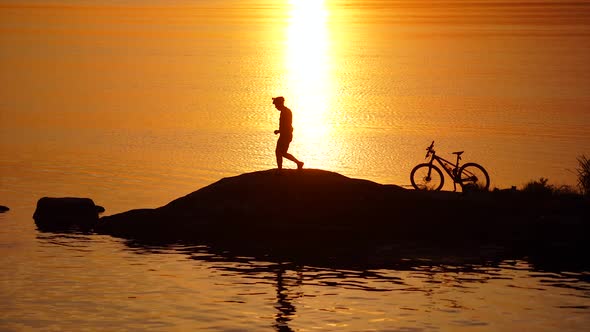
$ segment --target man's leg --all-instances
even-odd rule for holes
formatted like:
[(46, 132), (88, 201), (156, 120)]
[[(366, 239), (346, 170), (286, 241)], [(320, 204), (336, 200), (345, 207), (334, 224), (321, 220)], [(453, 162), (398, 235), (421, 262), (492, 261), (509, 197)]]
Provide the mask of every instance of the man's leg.
[(278, 170), (280, 171), (282, 168), (282, 159), (283, 157), (296, 163), (298, 167), (298, 169), (302, 169), (304, 163), (298, 160), (292, 155), (288, 153), (289, 146), (291, 141), (291, 137), (279, 137), (278, 142), (277, 140), (276, 154)]
[(296, 163), (298, 167), (298, 169), (302, 169), (304, 164), (304, 163), (295, 158), (294, 156), (288, 153), (285, 153), (283, 156), (287, 159), (292, 161)]
[(282, 168), (282, 161), (283, 155), (282, 151), (280, 151), (278, 144), (277, 147), (275, 151), (277, 165), (279, 172)]

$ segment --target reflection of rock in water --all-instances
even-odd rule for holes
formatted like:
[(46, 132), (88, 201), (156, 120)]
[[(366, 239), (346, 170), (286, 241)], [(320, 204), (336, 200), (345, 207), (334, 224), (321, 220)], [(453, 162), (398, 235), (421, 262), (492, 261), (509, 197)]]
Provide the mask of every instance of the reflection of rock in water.
[[(576, 270), (576, 266), (568, 267), (566, 262), (553, 270), (550, 264), (539, 266), (530, 263), (530, 258), (523, 259), (524, 254), (497, 247), (459, 247), (452, 249), (425, 244), (421, 246), (409, 243), (405, 245), (384, 247), (377, 251), (353, 252), (340, 251), (343, 256), (319, 259), (308, 256), (297, 256), (287, 252), (271, 254), (272, 248), (256, 251), (249, 250), (242, 245), (217, 243), (205, 245), (201, 243), (161, 244), (150, 242), (127, 241), (126, 245), (132, 248), (131, 252), (141, 255), (152, 253), (159, 254), (174, 251), (185, 254), (193, 260), (211, 263), (206, 266), (233, 277), (243, 277), (250, 283), (274, 287), (274, 298), (267, 308), (272, 314), (267, 324), (276, 330), (288, 332), (296, 330), (297, 316), (302, 314), (298, 299), (317, 294), (303, 294), (305, 288), (324, 287), (359, 291), (380, 292), (398, 291), (409, 292), (419, 292), (428, 297), (436, 286), (456, 287), (463, 291), (491, 282), (512, 277), (511, 269), (531, 271), (554, 272), (551, 277), (556, 287), (577, 287), (583, 291), (590, 291), (587, 286), (589, 265)], [(317, 252), (315, 257), (324, 257), (324, 252)], [(418, 287), (416, 280), (423, 280), (424, 284)], [(414, 275), (408, 280), (408, 273)]]
[[(490, 271), (506, 265), (522, 262), (532, 271), (550, 271), (560, 274), (565, 270), (575, 274), (567, 274), (567, 278), (578, 278), (587, 284), (588, 280), (586, 271), (590, 270), (590, 262), (584, 254), (568, 256), (561, 252), (553, 250), (549, 252), (537, 249), (518, 248), (472, 244), (440, 247), (437, 243), (423, 243), (406, 242), (382, 246), (349, 247), (325, 252), (320, 248), (312, 255), (308, 253), (302, 254), (296, 250), (275, 252), (273, 248), (264, 248), (248, 246), (241, 244), (219, 242), (206, 244), (185, 242), (179, 244), (147, 242), (131, 240), (125, 243), (137, 253), (158, 253), (173, 250), (186, 254), (192, 259), (218, 263), (215, 268), (229, 274), (242, 275), (252, 279), (260, 278), (265, 283), (271, 281), (276, 282), (277, 308), (286, 309), (278, 312), (290, 318), (295, 314), (288, 309), (296, 306), (292, 301), (303, 296), (300, 291), (302, 284), (315, 285), (336, 286), (349, 289), (372, 291), (384, 291), (410, 287), (399, 276), (389, 274), (388, 271), (421, 271), (425, 273), (458, 272), (482, 275), (482, 279), (472, 279), (473, 283), (481, 283), (489, 279)], [(358, 280), (378, 282), (363, 283)], [(585, 273), (576, 275), (580, 270)]]

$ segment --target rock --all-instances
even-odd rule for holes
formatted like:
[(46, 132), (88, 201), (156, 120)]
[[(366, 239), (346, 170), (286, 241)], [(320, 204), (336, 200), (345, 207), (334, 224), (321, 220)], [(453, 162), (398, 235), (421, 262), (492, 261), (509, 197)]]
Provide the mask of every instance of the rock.
[(135, 210), (112, 216), (102, 218), (97, 228), (100, 232), (127, 237), (143, 237), (198, 238), (202, 236), (228, 236), (232, 234), (265, 236), (266, 232), (279, 232), (286, 236), (293, 237), (308, 230), (322, 230), (318, 234), (351, 230), (363, 219), (376, 219), (376, 216), (387, 216), (393, 206), (384, 205), (384, 198), (392, 193), (405, 190), (396, 186), (386, 186), (369, 181), (349, 178), (336, 173), (320, 170), (306, 169), (302, 171), (292, 170), (284, 170), (281, 175), (277, 175), (275, 170), (260, 171), (223, 179), (186, 196), (173, 201), (165, 206), (155, 209)]
[[(529, 245), (533, 241), (542, 242), (559, 227), (562, 219), (584, 220), (588, 213), (588, 205), (581, 200), (541, 202), (516, 193), (471, 192), (467, 193), (414, 191), (391, 185), (384, 185), (366, 180), (349, 178), (333, 172), (311, 169), (298, 170), (284, 170), (281, 176), (274, 170), (260, 171), (223, 179), (159, 208), (135, 210), (101, 218), (96, 227), (97, 232), (127, 238), (162, 241), (191, 240), (199, 241), (222, 240), (243, 246), (255, 244), (275, 249), (281, 247), (309, 247), (314, 244), (320, 247), (336, 245), (387, 243), (405, 241), (464, 243), (508, 242)], [(587, 223), (578, 224), (563, 230), (563, 236), (578, 243), (583, 240), (582, 234), (587, 234)], [(549, 213), (559, 217), (543, 228), (538, 227), (539, 217)]]
[(37, 226), (45, 229), (52, 228), (65, 228), (73, 226), (77, 226), (86, 229), (92, 228), (98, 220), (98, 214), (101, 210), (104, 211), (104, 208), (97, 206), (90, 198), (77, 198), (73, 197), (57, 198), (43, 197), (38, 202), (33, 217)]
[(6, 206), (0, 205), (0, 213), (3, 213), (9, 211), (9, 208)]

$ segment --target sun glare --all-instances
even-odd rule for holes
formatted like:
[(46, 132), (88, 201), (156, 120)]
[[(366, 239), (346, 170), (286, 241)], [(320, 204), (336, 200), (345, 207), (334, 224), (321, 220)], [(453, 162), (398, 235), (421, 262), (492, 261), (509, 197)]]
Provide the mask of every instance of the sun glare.
[(332, 92), (329, 63), (329, 39), (327, 21), (328, 13), (323, 0), (290, 0), (291, 9), (287, 34), (287, 47), (286, 58), (289, 94), (293, 96), (293, 101), (292, 105), (295, 112), (295, 132), (296, 140), (300, 142), (309, 158), (315, 159), (314, 166), (319, 167), (318, 163), (322, 160), (322, 149), (319, 145), (327, 134), (328, 126), (326, 117)]

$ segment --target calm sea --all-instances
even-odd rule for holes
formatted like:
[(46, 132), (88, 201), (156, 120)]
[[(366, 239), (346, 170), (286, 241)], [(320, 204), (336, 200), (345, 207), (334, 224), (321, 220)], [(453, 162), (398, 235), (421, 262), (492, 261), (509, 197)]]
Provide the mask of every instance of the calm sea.
[(294, 114), (294, 140), (289, 151), (310, 166), (383, 183), (408, 185), (411, 167), (423, 161), (426, 146), (435, 140), (438, 154), (451, 158), (451, 152), (465, 150), (464, 161), (480, 162), (490, 173), (492, 187), (504, 188), (545, 177), (550, 184), (575, 186), (576, 157), (590, 154), (590, 4), (586, 1), (369, 1), (161, 0), (0, 1), (0, 203), (12, 209), (0, 217), (0, 330), (241, 330), (459, 331), (583, 330), (590, 326), (590, 268), (576, 264), (548, 265), (491, 247), (475, 255), (432, 255), (439, 249), (405, 248), (395, 255), (374, 253), (365, 259), (375, 263), (350, 266), (321, 265), (245, 256), (200, 244), (153, 246), (97, 235), (44, 233), (37, 231), (31, 218), (37, 200), (45, 195), (91, 197), (110, 214), (140, 207), (157, 207), (227, 176), (275, 167), (274, 152), (279, 115), (270, 99), (281, 94)]

